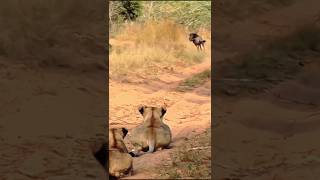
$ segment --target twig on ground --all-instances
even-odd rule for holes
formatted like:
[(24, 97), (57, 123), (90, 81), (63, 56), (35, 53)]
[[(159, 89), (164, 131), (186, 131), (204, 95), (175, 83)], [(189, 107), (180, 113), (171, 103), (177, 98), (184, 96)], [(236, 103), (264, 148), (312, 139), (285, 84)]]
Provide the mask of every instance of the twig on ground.
[(196, 147), (188, 149), (187, 151), (193, 150), (197, 150), (208, 149), (212, 147), (210, 146), (206, 146), (208, 147)]

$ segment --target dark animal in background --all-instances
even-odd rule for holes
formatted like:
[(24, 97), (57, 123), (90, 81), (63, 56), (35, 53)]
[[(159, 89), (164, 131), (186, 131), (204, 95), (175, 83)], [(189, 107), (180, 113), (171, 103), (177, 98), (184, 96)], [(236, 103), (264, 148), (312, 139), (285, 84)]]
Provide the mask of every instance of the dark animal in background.
[(189, 40), (192, 41), (197, 48), (199, 51), (199, 49), (202, 50), (202, 46), (204, 50), (204, 44), (206, 41), (201, 38), (198, 34), (194, 33), (190, 33), (189, 36)]

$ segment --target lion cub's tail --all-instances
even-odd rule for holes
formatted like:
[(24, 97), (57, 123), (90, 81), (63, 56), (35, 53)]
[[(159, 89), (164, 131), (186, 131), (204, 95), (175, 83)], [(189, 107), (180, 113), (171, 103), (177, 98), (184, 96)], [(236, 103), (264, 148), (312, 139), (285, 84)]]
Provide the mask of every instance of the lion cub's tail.
[(152, 131), (154, 131), (152, 128), (148, 137), (148, 144), (149, 148), (148, 153), (153, 153), (155, 149), (156, 140), (155, 133)]

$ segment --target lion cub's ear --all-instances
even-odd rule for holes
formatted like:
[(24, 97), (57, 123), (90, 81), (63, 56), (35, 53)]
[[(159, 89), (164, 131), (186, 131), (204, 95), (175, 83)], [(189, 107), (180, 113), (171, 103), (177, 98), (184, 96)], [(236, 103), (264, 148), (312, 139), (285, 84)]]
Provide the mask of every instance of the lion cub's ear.
[(161, 116), (162, 118), (165, 114), (167, 110), (166, 107), (167, 106), (162, 106), (161, 109)]
[(128, 131), (126, 128), (122, 128), (123, 136), (123, 138), (127, 135)]
[(143, 105), (139, 105), (138, 109), (141, 114), (143, 115), (145, 106)]

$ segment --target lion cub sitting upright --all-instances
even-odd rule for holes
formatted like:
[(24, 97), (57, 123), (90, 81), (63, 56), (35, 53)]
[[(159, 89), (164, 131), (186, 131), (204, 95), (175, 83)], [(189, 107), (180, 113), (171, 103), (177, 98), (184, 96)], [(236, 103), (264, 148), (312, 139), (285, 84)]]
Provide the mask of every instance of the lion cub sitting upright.
[(123, 141), (123, 139), (126, 135), (128, 131), (124, 128), (113, 128), (109, 130), (109, 175), (112, 176), (119, 178), (117, 177), (122, 177), (126, 175), (131, 175), (132, 171), (132, 158), (127, 149)]
[(146, 152), (148, 149), (148, 153), (152, 153), (158, 148), (160, 149), (168, 147), (171, 142), (172, 138), (171, 131), (168, 125), (163, 122), (163, 117), (166, 112), (166, 107), (154, 107), (144, 106), (140, 105), (138, 109), (144, 119), (143, 123), (134, 128), (130, 133), (130, 138), (128, 135), (127, 137), (134, 147), (134, 150), (129, 153), (133, 156), (139, 156), (141, 151)]

